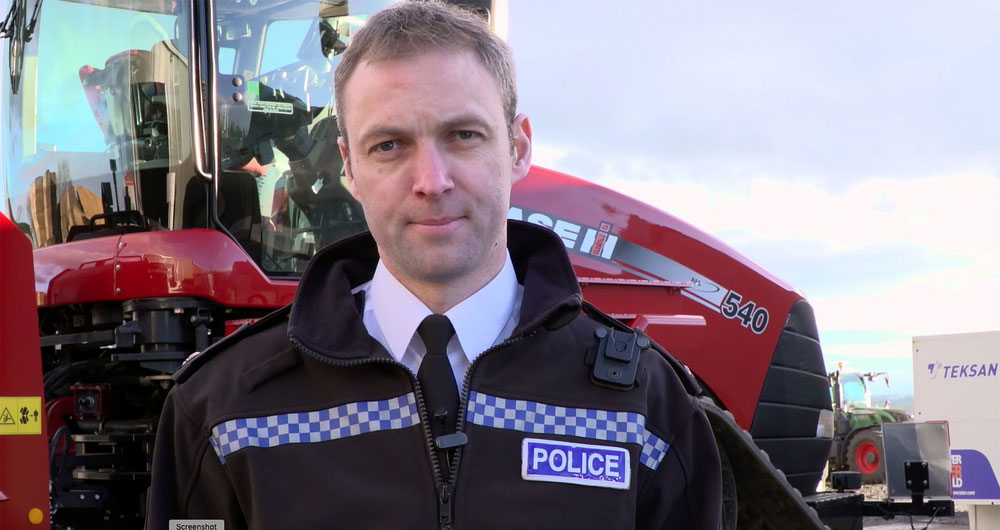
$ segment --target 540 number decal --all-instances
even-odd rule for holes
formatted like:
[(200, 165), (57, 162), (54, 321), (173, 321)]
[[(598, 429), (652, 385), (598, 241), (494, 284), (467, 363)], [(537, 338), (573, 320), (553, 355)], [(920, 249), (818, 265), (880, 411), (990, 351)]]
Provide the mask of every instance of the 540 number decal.
[(758, 307), (756, 303), (752, 301), (743, 302), (743, 296), (734, 291), (729, 291), (721, 305), (721, 312), (726, 318), (738, 320), (742, 326), (751, 330), (756, 334), (762, 334), (767, 326), (769, 318), (768, 311), (763, 307)]

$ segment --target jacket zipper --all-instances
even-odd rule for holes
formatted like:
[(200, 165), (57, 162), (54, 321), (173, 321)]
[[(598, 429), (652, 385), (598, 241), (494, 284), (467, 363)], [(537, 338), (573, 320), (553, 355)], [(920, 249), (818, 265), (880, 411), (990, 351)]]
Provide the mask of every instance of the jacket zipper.
[(331, 359), (308, 348), (293, 337), (289, 337), (290, 342), (301, 351), (322, 363), (332, 366), (346, 367), (370, 364), (387, 364), (400, 367), (410, 376), (418, 406), (418, 410), (424, 434), (426, 449), (430, 455), (435, 489), (439, 502), (439, 523), (442, 530), (451, 530), (452, 526), (451, 519), (451, 488), (444, 482), (439, 461), (437, 457), (431, 429), (421, 388), (415, 374), (404, 365), (390, 358), (370, 358), (347, 361), (340, 361)]
[[(289, 337), (290, 342), (309, 356), (327, 365), (347, 367), (369, 364), (388, 364), (398, 366), (408, 373), (413, 385), (427, 449), (431, 459), (438, 502), (438, 517), (440, 530), (453, 530), (453, 496), (457, 481), (463, 446), (456, 447), (450, 459), (451, 469), (449, 483), (444, 482), (441, 467), (437, 454), (421, 388), (415, 374), (404, 365), (390, 358), (370, 358), (348, 361), (337, 361), (316, 352), (302, 344), (295, 338)], [(464, 375), (458, 415), (456, 419), (456, 432), (464, 432), (465, 418), (470, 388), (471, 374), (482, 358), (498, 350), (533, 337), (537, 332), (537, 326), (528, 333), (509, 338), (485, 350), (477, 356), (467, 369)]]
[[(537, 333), (537, 327), (526, 334), (509, 338), (485, 350), (477, 356), (467, 369), (463, 379), (462, 391), (460, 398), (460, 406), (456, 424), (456, 432), (464, 432), (465, 424), (465, 419), (469, 396), (471, 375), (481, 359), (491, 353), (521, 341), (527, 340)], [(441, 502), (440, 509), (442, 530), (450, 530), (451, 524), (453, 507), (451, 503), (451, 498), (456, 487), (463, 446), (458, 446), (451, 456), (451, 474), (449, 482), (442, 490), (442, 494), (447, 497), (447, 502)], [(448, 508), (447, 516), (443, 509)], [(446, 518), (448, 522), (447, 527), (445, 523)]]

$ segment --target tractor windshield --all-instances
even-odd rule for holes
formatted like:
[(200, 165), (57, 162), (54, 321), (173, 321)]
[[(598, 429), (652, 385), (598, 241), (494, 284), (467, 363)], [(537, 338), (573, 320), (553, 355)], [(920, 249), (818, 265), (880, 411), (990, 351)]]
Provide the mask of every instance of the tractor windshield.
[(843, 390), (843, 398), (845, 408), (849, 409), (857, 407), (871, 407), (869, 394), (863, 378), (857, 374), (843, 374), (841, 382)]
[(366, 229), (361, 208), (344, 187), (333, 91), (333, 73), (354, 32), (363, 26), (369, 15), (391, 1), (267, 0), (218, 4), (216, 36), (218, 111), (222, 171), (218, 182), (219, 220), (270, 275), (295, 274), (302, 271), (307, 261), (320, 247)]
[(5, 210), (37, 247), (130, 231), (175, 229), (207, 225), (203, 206), (199, 215), (193, 203), (205, 204), (205, 187), (188, 167), (191, 156), (191, 113), (185, 17), (178, 17), (178, 2), (167, 0), (14, 1), (8, 19), (11, 29), (3, 88), (4, 135)]

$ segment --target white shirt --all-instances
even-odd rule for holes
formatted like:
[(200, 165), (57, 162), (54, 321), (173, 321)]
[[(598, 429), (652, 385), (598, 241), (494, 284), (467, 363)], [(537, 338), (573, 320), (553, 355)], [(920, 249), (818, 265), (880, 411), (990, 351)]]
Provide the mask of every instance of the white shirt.
[[(447, 354), (460, 391), (466, 370), (482, 352), (509, 338), (518, 321), (524, 288), (519, 284), (508, 251), (503, 268), (488, 284), (446, 312), (456, 332), (447, 347)], [(415, 331), (424, 318), (433, 312), (394, 277), (380, 260), (371, 281), (356, 288), (352, 292), (365, 291), (363, 322), (369, 334), (383, 345), (393, 358), (416, 374), (427, 349)]]

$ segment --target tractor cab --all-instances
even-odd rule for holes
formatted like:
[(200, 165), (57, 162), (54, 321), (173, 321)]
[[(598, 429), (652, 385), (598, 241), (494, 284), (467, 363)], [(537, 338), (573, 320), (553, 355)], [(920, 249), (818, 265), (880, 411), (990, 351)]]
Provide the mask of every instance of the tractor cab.
[(831, 385), (831, 392), (836, 400), (838, 391), (840, 392), (838, 402), (842, 410), (852, 410), (856, 408), (871, 408), (872, 406), (870, 389), (865, 382), (864, 374), (852, 372), (839, 372), (836, 377), (839, 384), (839, 390), (836, 384)]
[(890, 386), (888, 372), (855, 372), (839, 369), (828, 374), (830, 382), (830, 393), (835, 412), (850, 418), (851, 429), (885, 421), (904, 421), (908, 419), (904, 414), (900, 415), (893, 412), (885, 406), (877, 406), (872, 403), (871, 385), (878, 380), (882, 380), (886, 388)]

